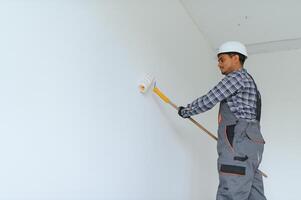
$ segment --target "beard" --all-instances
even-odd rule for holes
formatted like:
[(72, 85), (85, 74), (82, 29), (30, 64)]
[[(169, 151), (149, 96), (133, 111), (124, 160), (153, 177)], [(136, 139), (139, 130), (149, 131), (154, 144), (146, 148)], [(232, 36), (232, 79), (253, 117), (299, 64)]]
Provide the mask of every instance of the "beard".
[(225, 73), (221, 68), (220, 71), (222, 75), (226, 75), (226, 71)]

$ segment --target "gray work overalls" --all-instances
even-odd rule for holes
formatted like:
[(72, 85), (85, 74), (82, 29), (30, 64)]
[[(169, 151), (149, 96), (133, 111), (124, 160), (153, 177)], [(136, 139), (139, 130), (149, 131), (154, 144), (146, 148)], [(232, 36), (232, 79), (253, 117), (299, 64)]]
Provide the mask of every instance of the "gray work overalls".
[(264, 147), (264, 143), (265, 143), (260, 131), (260, 123), (256, 120), (252, 121), (248, 121), (244, 119), (237, 119), (233, 113), (231, 112), (226, 100), (225, 100), (220, 103), (219, 117), (218, 140), (217, 146), (218, 156), (219, 185), (216, 198), (218, 200), (266, 200), (264, 195), (262, 175), (258, 170), (258, 167), (261, 161)]

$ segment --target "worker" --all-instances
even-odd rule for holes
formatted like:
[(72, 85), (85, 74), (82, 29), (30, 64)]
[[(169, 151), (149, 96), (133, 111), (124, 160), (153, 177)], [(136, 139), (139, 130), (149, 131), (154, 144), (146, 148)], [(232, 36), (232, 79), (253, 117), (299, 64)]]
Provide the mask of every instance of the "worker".
[(261, 104), (261, 96), (254, 80), (243, 66), (248, 56), (245, 45), (237, 41), (228, 41), (221, 45), (217, 52), (218, 66), (221, 72), (224, 76), (222, 80), (206, 94), (196, 99), (185, 107), (179, 106), (178, 113), (181, 117), (186, 118), (207, 111), (220, 102), (218, 118), (218, 140), (217, 144), (218, 160), (219, 184), (216, 197), (217, 200), (266, 200), (264, 193), (262, 175), (258, 168), (261, 162), (265, 142), (260, 130)]

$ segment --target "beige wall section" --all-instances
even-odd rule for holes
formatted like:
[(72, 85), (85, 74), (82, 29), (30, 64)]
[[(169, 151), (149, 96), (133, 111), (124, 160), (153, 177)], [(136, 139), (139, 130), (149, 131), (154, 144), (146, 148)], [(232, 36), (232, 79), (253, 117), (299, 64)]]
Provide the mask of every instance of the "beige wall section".
[(262, 94), (263, 103), (262, 116), (262, 131), (266, 141), (264, 157), (261, 169), (265, 171), (269, 174), (269, 178), (265, 180), (265, 188), (268, 199), (298, 199), (299, 195), (298, 190), (301, 164), (300, 153), (301, 155), (300, 140), (300, 116), (301, 110), (300, 103), (301, 91), (299, 87), (300, 83), (299, 78), (301, 71), (299, 60), (301, 54), (301, 50), (283, 51), (282, 52), (252, 55), (247, 63), (247, 67), (257, 81)]
[[(143, 95), (138, 92), (137, 83), (144, 73), (150, 73), (156, 77), (158, 85), (176, 104), (184, 105), (203, 94), (215, 84), (219, 77), (213, 53), (178, 1), (41, 1), (8, 1), (0, 3), (0, 18), (2, 29), (0, 36), (1, 65), (0, 80), (1, 97), (0, 102), (1, 137), (0, 144), (1, 159), (0, 172), (0, 199), (76, 199), (131, 200), (135, 199), (152, 200), (214, 199), (217, 183), (215, 142), (187, 121), (179, 118), (174, 110), (150, 93)], [(214, 133), (216, 129), (216, 109), (198, 117)]]
[[(107, 133), (103, 139), (112, 141), (105, 144), (112, 154), (110, 158), (104, 158), (104, 167), (109, 173), (106, 177), (109, 181), (103, 180), (105, 190), (103, 194), (110, 196), (131, 199), (213, 199), (217, 185), (215, 142), (205, 135), (199, 130), (188, 122), (179, 118), (174, 110), (150, 93), (143, 96), (136, 89), (136, 82), (145, 73), (150, 73), (156, 77), (158, 86), (177, 104), (186, 104), (208, 90), (217, 81), (217, 73), (212, 53), (207, 43), (193, 24), (180, 3), (168, 1), (154, 1), (146, 3), (136, 1), (135, 3), (110, 3), (100, 11), (101, 15), (108, 18), (102, 22), (108, 35), (104, 35), (113, 47), (111, 52), (104, 51), (104, 60), (108, 63), (104, 77), (104, 84), (108, 86), (111, 80), (123, 80), (108, 95), (106, 105), (113, 105), (114, 109), (107, 108), (107, 113), (121, 124), (117, 127), (112, 123), (107, 123), (103, 131)], [(212, 131), (216, 130), (216, 118), (215, 114), (209, 113), (200, 118)]]

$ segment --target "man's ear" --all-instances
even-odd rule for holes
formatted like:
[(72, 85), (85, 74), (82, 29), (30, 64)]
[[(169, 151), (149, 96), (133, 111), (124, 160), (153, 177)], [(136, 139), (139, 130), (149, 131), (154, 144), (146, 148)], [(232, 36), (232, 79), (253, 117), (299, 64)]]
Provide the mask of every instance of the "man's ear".
[(239, 54), (238, 56), (237, 54), (233, 56), (234, 60), (238, 62), (240, 62), (239, 59)]

